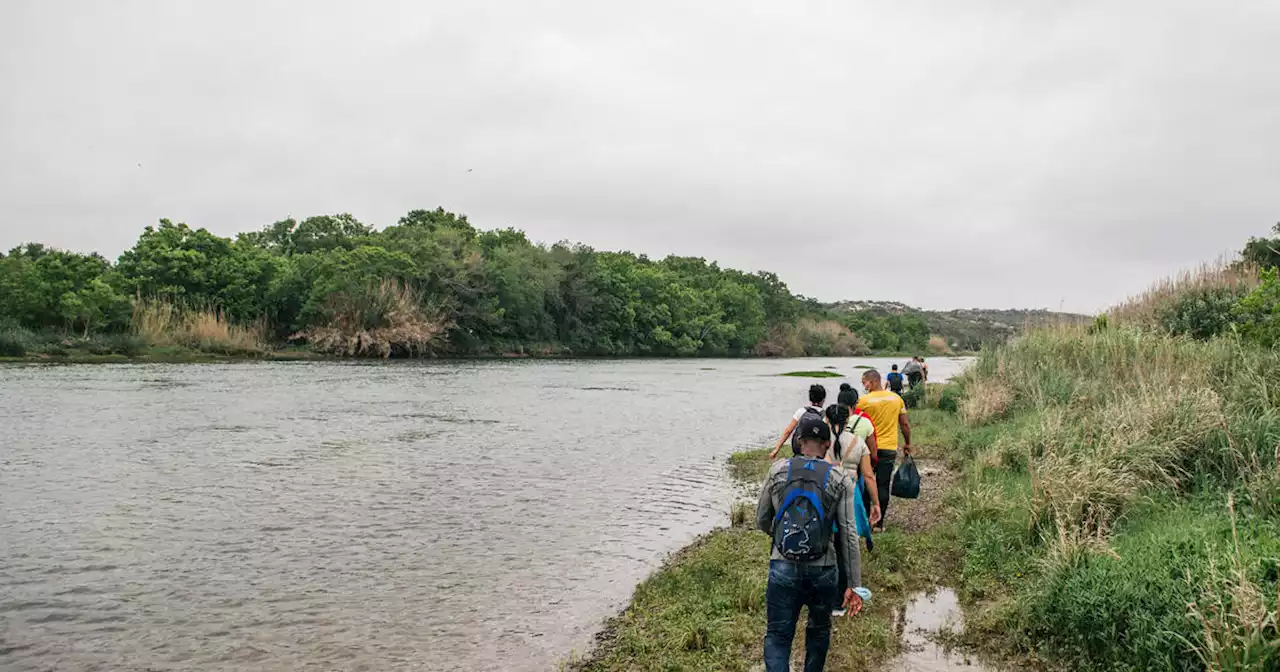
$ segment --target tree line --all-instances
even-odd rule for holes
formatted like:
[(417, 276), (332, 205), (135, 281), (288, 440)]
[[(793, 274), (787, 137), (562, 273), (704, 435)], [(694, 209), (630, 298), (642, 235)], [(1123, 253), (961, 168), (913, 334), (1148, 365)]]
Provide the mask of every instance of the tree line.
[[(135, 244), (113, 263), (103, 257), (26, 244), (0, 256), (0, 325), (81, 335), (128, 332), (139, 302), (163, 300), (190, 310), (213, 310), (232, 322), (260, 324), (273, 342), (316, 341), (322, 332), (345, 344), (384, 339), (382, 354), (484, 355), (518, 352), (595, 355), (736, 356), (750, 355), (861, 354), (868, 347), (814, 301), (794, 294), (776, 274), (722, 268), (701, 258), (670, 256), (657, 261), (628, 252), (602, 252), (578, 243), (534, 244), (518, 229), (478, 230), (462, 216), (440, 209), (412, 211), (381, 231), (346, 214), (283, 220), (231, 239), (166, 219), (145, 228)], [(348, 354), (365, 354), (361, 347), (347, 347)]]

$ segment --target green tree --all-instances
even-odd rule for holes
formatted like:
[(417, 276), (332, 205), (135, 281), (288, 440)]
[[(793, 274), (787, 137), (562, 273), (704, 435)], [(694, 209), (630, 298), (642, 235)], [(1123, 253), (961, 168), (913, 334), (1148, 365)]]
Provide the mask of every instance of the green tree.
[(1251, 237), (1242, 251), (1241, 256), (1244, 261), (1255, 265), (1261, 268), (1274, 268), (1280, 266), (1280, 222), (1272, 227), (1273, 236), (1269, 238), (1259, 238)]
[(113, 284), (117, 280), (108, 262), (99, 255), (85, 255), (47, 248), (38, 244), (29, 244), (12, 250), (0, 259), (0, 316), (32, 329), (51, 327), (85, 331), (96, 328), (121, 328), (128, 318), (128, 300)]
[(192, 229), (185, 224), (175, 224), (163, 218), (158, 227), (146, 227), (135, 246), (121, 255), (116, 267), (129, 293), (146, 297), (165, 297), (170, 299), (220, 307), (235, 319), (247, 320), (264, 316), (268, 311), (268, 295), (274, 280), (284, 270), (285, 262), (250, 240), (233, 241), (213, 234), (205, 229)]
[(1262, 283), (1249, 294), (1241, 299), (1234, 309), (1234, 317), (1239, 322), (1241, 335), (1266, 347), (1274, 347), (1280, 344), (1280, 281), (1277, 267), (1272, 267), (1262, 273)]

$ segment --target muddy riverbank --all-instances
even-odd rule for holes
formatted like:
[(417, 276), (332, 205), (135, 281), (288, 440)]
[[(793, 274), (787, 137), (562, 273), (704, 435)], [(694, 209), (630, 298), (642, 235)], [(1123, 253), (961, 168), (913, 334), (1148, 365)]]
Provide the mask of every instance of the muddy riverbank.
[[(754, 529), (754, 490), (768, 461), (763, 450), (735, 454), (730, 471), (743, 481), (743, 502), (731, 517), (736, 524), (710, 533), (674, 555), (639, 587), (627, 609), (609, 621), (590, 653), (572, 656), (565, 667), (582, 672), (612, 672), (626, 670), (696, 669), (753, 671), (760, 669), (765, 618), (764, 595), (770, 540)], [(915, 451), (925, 487), (919, 500), (895, 500), (889, 514), (887, 531), (874, 536), (874, 551), (863, 554), (864, 584), (874, 592), (874, 599), (861, 615), (836, 620), (827, 669), (852, 670), (890, 669), (945, 671), (958, 664), (971, 672), (986, 670), (976, 657), (953, 651), (938, 643), (956, 639), (939, 630), (960, 628), (963, 618), (954, 594), (945, 584), (957, 572), (956, 546), (945, 500), (957, 481), (937, 446), (921, 445)], [(930, 435), (930, 420), (938, 411), (917, 413), (917, 431), (922, 438)], [(804, 630), (800, 627), (795, 646), (797, 668), (803, 653)]]

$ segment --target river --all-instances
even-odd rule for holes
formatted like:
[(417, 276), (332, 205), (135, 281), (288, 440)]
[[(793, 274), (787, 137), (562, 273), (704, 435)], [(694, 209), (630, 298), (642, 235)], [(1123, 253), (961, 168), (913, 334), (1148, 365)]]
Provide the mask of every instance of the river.
[[(815, 381), (771, 374), (834, 365), (856, 385), (859, 364), (885, 367), (882, 359), (688, 360), (36, 365), (0, 365), (0, 670), (277, 670), (314, 669), (543, 670), (590, 645), (591, 635), (665, 555), (726, 520), (734, 489), (724, 476), (724, 456), (777, 434)], [(930, 359), (934, 381), (958, 371), (964, 359)], [(828, 379), (832, 399), (841, 379)]]

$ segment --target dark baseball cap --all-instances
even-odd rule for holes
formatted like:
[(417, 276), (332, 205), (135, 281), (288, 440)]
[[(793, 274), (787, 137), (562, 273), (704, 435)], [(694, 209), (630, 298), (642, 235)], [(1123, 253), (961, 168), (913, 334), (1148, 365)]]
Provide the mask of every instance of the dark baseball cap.
[(800, 422), (797, 435), (800, 440), (811, 439), (816, 439), (820, 441), (829, 441), (831, 437), (830, 430), (825, 422), (815, 417), (805, 417)]

